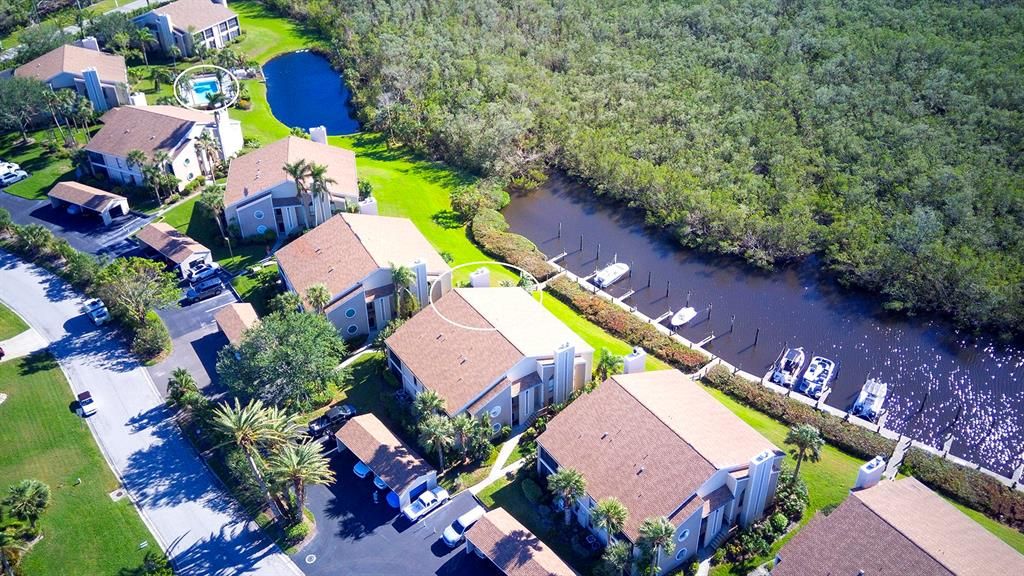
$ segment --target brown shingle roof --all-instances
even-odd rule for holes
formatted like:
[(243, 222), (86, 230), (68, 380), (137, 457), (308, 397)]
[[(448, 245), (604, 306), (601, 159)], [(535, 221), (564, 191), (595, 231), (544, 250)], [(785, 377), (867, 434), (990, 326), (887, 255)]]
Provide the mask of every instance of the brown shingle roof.
[(433, 468), (395, 435), (374, 414), (365, 414), (351, 418), (336, 434), (336, 437), (378, 476), (395, 492), (403, 492), (415, 480), (432, 472)]
[(543, 542), (501, 507), (488, 512), (475, 523), (466, 533), (466, 538), (508, 576), (573, 576), (577, 574)]
[(234, 17), (235, 13), (227, 7), (226, 3), (215, 3), (209, 0), (178, 0), (152, 10), (158, 14), (170, 15), (173, 26), (180, 31), (187, 32), (191, 26), (197, 33)]
[(215, 118), (207, 113), (171, 106), (156, 105), (144, 107), (124, 106), (115, 108), (105, 113), (101, 119), (104, 125), (92, 138), (86, 147), (87, 150), (124, 158), (133, 150), (141, 150), (151, 161), (156, 150), (164, 150), (170, 153), (188, 136), (194, 124), (212, 124)]
[(439, 275), (450, 271), (450, 267), (410, 219), (354, 213), (341, 214), (375, 262), (382, 268), (389, 268), (391, 263), (399, 265), (408, 265), (417, 260), (424, 260), (429, 275)]
[(136, 236), (139, 240), (176, 264), (180, 264), (195, 254), (210, 253), (209, 249), (166, 223), (152, 223), (141, 229)]
[(248, 303), (233, 303), (221, 308), (214, 316), (216, 322), (231, 344), (236, 346), (241, 342), (244, 331), (259, 323), (259, 318), (253, 306)]
[(58, 183), (54, 188), (49, 191), (48, 196), (99, 212), (105, 211), (113, 204), (126, 200), (125, 197), (98, 189), (78, 182), (67, 181)]
[(413, 373), (423, 386), (436, 392), (445, 400), (447, 413), (453, 414), (491, 388), (504, 374), (524, 357), (503, 335), (494, 329), (462, 296), (459, 290), (452, 290), (411, 318), (387, 340), (387, 345)]
[(283, 247), (276, 254), (277, 262), (295, 291), (304, 298), (308, 288), (316, 284), (324, 284), (333, 297), (348, 290), (379, 268), (341, 215), (337, 215)]
[(61, 73), (69, 73), (78, 77), (82, 77), (82, 71), (87, 68), (95, 68), (101, 81), (107, 83), (127, 83), (125, 59), (121, 56), (109, 54), (73, 45), (63, 45), (17, 68), (14, 73), (17, 76), (34, 78), (44, 82), (48, 82)]
[(610, 378), (592, 392), (579, 397), (550, 422), (538, 442), (561, 466), (575, 468), (585, 477), (589, 495), (597, 500), (614, 495), (631, 511), (623, 531), (635, 543), (639, 535), (639, 527), (645, 518), (657, 516), (671, 516), (717, 469), (615, 380)]
[(907, 478), (896, 481), (884, 480), (874, 487), (852, 492), (850, 497), (829, 516), (818, 515), (779, 551), (781, 562), (771, 573), (775, 576), (796, 576), (823, 574), (857, 574), (862, 569), (866, 575), (923, 576), (953, 574), (964, 576), (977, 576), (999, 574), (1024, 574), (1024, 557), (914, 478)]
[(304, 160), (326, 166), (328, 176), (336, 182), (330, 186), (332, 192), (353, 198), (358, 197), (355, 157), (354, 153), (345, 149), (315, 142), (301, 138), (290, 136), (233, 159), (230, 166), (224, 196), (224, 206), (229, 206), (284, 182), (289, 179), (283, 168), (284, 164)]

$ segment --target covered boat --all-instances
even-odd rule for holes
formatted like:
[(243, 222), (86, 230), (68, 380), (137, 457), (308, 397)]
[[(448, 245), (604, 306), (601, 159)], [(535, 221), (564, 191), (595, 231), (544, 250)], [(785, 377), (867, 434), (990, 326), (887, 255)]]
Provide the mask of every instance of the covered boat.
[(670, 322), (672, 326), (680, 326), (685, 324), (691, 320), (697, 315), (697, 311), (691, 307), (684, 307), (673, 315)]
[(772, 382), (786, 387), (790, 387), (796, 382), (805, 361), (805, 354), (803, 348), (799, 347), (797, 348), (788, 348), (777, 362), (771, 377)]
[(810, 361), (808, 367), (798, 385), (796, 391), (816, 399), (820, 398), (830, 385), (836, 373), (837, 366), (832, 360), (818, 356), (814, 356)]
[(628, 273), (630, 269), (626, 263), (616, 262), (598, 271), (591, 282), (599, 288), (607, 288), (622, 278)]
[(862, 388), (852, 410), (853, 415), (875, 422), (881, 414), (888, 387), (887, 383), (874, 379), (869, 378)]

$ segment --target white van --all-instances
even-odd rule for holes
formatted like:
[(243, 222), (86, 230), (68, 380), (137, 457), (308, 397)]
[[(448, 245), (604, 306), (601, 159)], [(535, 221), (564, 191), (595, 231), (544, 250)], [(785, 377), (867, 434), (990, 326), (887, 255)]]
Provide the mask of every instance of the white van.
[(452, 524), (445, 528), (442, 534), (442, 539), (450, 548), (454, 548), (461, 542), (464, 537), (464, 533), (478, 520), (487, 512), (482, 506), (477, 505), (469, 511), (458, 517)]

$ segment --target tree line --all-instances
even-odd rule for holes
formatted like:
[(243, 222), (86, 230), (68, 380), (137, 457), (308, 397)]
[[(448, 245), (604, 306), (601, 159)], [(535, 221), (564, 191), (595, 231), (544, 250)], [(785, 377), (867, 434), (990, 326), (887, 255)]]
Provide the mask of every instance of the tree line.
[(642, 209), (651, 225), (667, 229), (685, 246), (737, 256), (765, 268), (819, 254), (840, 281), (876, 292), (888, 310), (945, 312), (962, 326), (1020, 333), (1024, 326), (1024, 181), (1021, 177), (1023, 128), (1020, 54), (1024, 54), (1024, 13), (1016, 3), (853, 0), (845, 3), (786, 0), (660, 2), (591, 0), (463, 0), (335, 3), (322, 0), (262, 0), (268, 5), (321, 30), (343, 70), (364, 124), (422, 152), (488, 176), (527, 184), (541, 169), (560, 168), (590, 183), (596, 194)]

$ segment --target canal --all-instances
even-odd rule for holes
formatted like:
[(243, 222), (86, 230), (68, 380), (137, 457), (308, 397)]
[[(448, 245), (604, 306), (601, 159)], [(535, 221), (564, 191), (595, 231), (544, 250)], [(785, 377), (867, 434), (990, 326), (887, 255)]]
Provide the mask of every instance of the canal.
[(814, 259), (766, 274), (732, 258), (708, 256), (684, 249), (665, 235), (646, 229), (638, 212), (604, 204), (580, 184), (557, 174), (539, 189), (514, 197), (504, 214), (512, 230), (534, 241), (547, 256), (568, 252), (561, 265), (584, 276), (617, 259), (632, 266), (631, 277), (618, 282), (608, 291), (617, 296), (637, 290), (627, 301), (652, 318), (690, 304), (699, 314), (677, 332), (695, 343), (714, 336), (706, 348), (747, 372), (764, 375), (785, 346), (803, 346), (808, 356), (821, 355), (837, 361), (841, 368), (826, 403), (848, 411), (869, 375), (889, 383), (885, 426), (941, 449), (952, 433), (951, 453), (1009, 476), (1024, 460), (1024, 347), (966, 336), (940, 320), (887, 315), (871, 295), (844, 289), (828, 278)]

